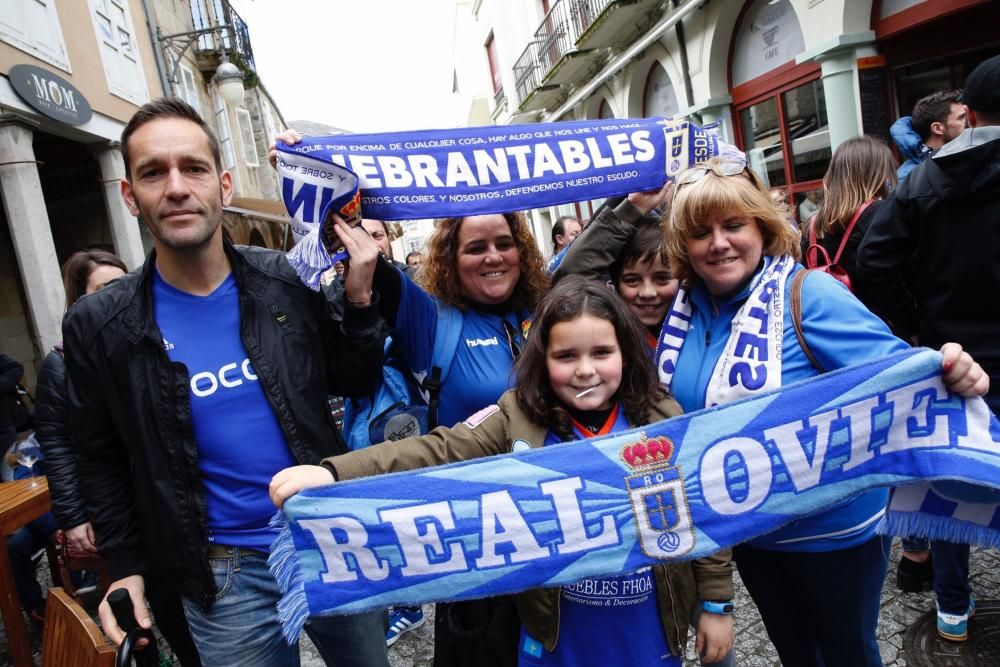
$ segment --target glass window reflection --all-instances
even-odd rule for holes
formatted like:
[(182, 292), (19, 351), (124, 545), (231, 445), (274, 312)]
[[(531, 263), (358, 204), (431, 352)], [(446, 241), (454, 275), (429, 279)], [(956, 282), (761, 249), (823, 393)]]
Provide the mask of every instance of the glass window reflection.
[(783, 186), (787, 184), (783, 161), (782, 144), (776, 98), (772, 97), (741, 111), (740, 118), (750, 164), (757, 174), (766, 175), (769, 187)]
[(832, 154), (823, 86), (819, 79), (785, 92), (782, 96), (789, 139), (790, 139), (794, 182), (802, 182), (821, 179), (827, 170)]

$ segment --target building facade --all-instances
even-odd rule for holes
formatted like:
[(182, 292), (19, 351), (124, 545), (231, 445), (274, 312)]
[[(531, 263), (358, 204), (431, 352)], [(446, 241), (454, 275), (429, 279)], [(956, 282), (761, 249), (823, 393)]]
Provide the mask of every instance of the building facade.
[[(833, 150), (846, 139), (866, 132), (889, 140), (888, 127), (898, 116), (907, 115), (917, 99), (936, 90), (959, 87), (976, 63), (1000, 52), (1000, 3), (978, 0), (457, 0), (456, 51), (469, 56), (456, 59), (456, 74), (469, 94), (469, 124), (500, 123), (684, 115), (701, 124), (719, 122), (724, 136), (748, 152), (752, 165), (776, 188), (784, 189), (796, 205), (819, 189)], [(534, 230), (541, 244), (547, 245), (552, 221), (564, 213), (587, 219), (600, 202), (584, 202), (532, 213)]]
[[(140, 266), (152, 243), (144, 227), (130, 214), (119, 195), (124, 169), (118, 142), (126, 123), (141, 105), (163, 94), (181, 96), (201, 112), (220, 139), (224, 167), (234, 173), (235, 195), (224, 216), (224, 233), (234, 242), (281, 248), (289, 246), (288, 219), (280, 199), (277, 178), (266, 162), (268, 143), (285, 124), (277, 105), (256, 76), (247, 28), (226, 0), (5, 0), (0, 19), (0, 196), (3, 202), (0, 227), (0, 349), (25, 365), (25, 383), (32, 389), (42, 358), (60, 339), (65, 302), (60, 267), (70, 254), (82, 248), (99, 247), (117, 253), (131, 270)], [(224, 86), (219, 65), (230, 59), (238, 86)]]
[(100, 246), (115, 251), (131, 268), (141, 263), (145, 251), (139, 227), (121, 200), (119, 182), (124, 173), (117, 141), (129, 117), (151, 97), (162, 94), (152, 40), (146, 25), (142, 0), (5, 0), (0, 19), (0, 197), (3, 201), (0, 228), (0, 350), (24, 363), (28, 387), (34, 386), (34, 374), (45, 353), (61, 339), (60, 328), (65, 299), (60, 272), (61, 261), (80, 247)]

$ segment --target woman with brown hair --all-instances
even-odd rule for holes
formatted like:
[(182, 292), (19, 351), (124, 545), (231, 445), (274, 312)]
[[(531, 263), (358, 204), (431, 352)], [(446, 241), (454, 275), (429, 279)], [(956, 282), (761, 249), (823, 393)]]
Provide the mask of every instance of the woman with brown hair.
[[(52, 510), (58, 525), (64, 532), (66, 549), (80, 553), (98, 554), (94, 533), (78, 480), (76, 454), (68, 421), (68, 386), (61, 342), (46, 356), (38, 377), (35, 420), (36, 435), (43, 451), (52, 500)], [(67, 311), (79, 300), (102, 289), (105, 285), (127, 273), (127, 268), (123, 261), (113, 253), (99, 249), (87, 249), (74, 252), (62, 267)], [(190, 635), (178, 593), (169, 584), (150, 580), (147, 584), (147, 596), (156, 617), (157, 624), (180, 663), (186, 667), (198, 667), (201, 662)]]
[[(907, 339), (913, 330), (902, 308), (897, 312), (881, 312), (874, 309), (869, 296), (869, 283), (857, 263), (857, 251), (864, 236), (898, 182), (895, 159), (886, 144), (873, 137), (865, 135), (846, 140), (835, 151), (823, 180), (823, 207), (803, 224), (801, 246), (804, 264), (809, 268), (835, 261), (847, 274), (854, 294), (889, 325), (898, 336)], [(843, 243), (843, 248), (838, 259), (834, 259)]]

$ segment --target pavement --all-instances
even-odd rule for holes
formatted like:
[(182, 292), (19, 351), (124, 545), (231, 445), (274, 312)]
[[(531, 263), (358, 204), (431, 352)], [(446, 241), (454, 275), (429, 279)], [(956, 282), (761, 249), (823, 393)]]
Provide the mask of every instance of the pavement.
[[(995, 667), (1000, 664), (1000, 552), (973, 548), (970, 567), (970, 580), (977, 599), (977, 613), (970, 625), (970, 640), (960, 645), (937, 638), (933, 620), (934, 599), (931, 593), (909, 594), (899, 592), (895, 587), (894, 574), (900, 551), (898, 541), (893, 548), (888, 576), (881, 597), (881, 611), (878, 632), (881, 656), (886, 667)], [(737, 579), (736, 612), (735, 616), (737, 664), (745, 667), (776, 666), (780, 664), (750, 597)], [(424, 607), (427, 620), (423, 626), (404, 635), (389, 651), (390, 664), (394, 667), (429, 667), (433, 661), (433, 604)], [(325, 664), (304, 634), (299, 646), (303, 667), (319, 667)], [(5, 633), (0, 626), (0, 665), (10, 665)], [(684, 665), (697, 665), (692, 639), (689, 644)], [(45, 586), (48, 570), (44, 562), (39, 565), (39, 576)], [(35, 634), (35, 665), (41, 664), (37, 650), (41, 638)], [(87, 605), (93, 613), (96, 601)]]

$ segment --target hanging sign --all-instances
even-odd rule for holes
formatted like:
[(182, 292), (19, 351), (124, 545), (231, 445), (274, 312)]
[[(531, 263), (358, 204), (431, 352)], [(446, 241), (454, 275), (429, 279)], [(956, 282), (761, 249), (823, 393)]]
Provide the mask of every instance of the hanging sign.
[(90, 104), (77, 88), (61, 77), (45, 69), (32, 65), (20, 64), (12, 67), (8, 75), (12, 86), (20, 98), (40, 113), (54, 120), (71, 125), (81, 125), (87, 123), (93, 115)]

